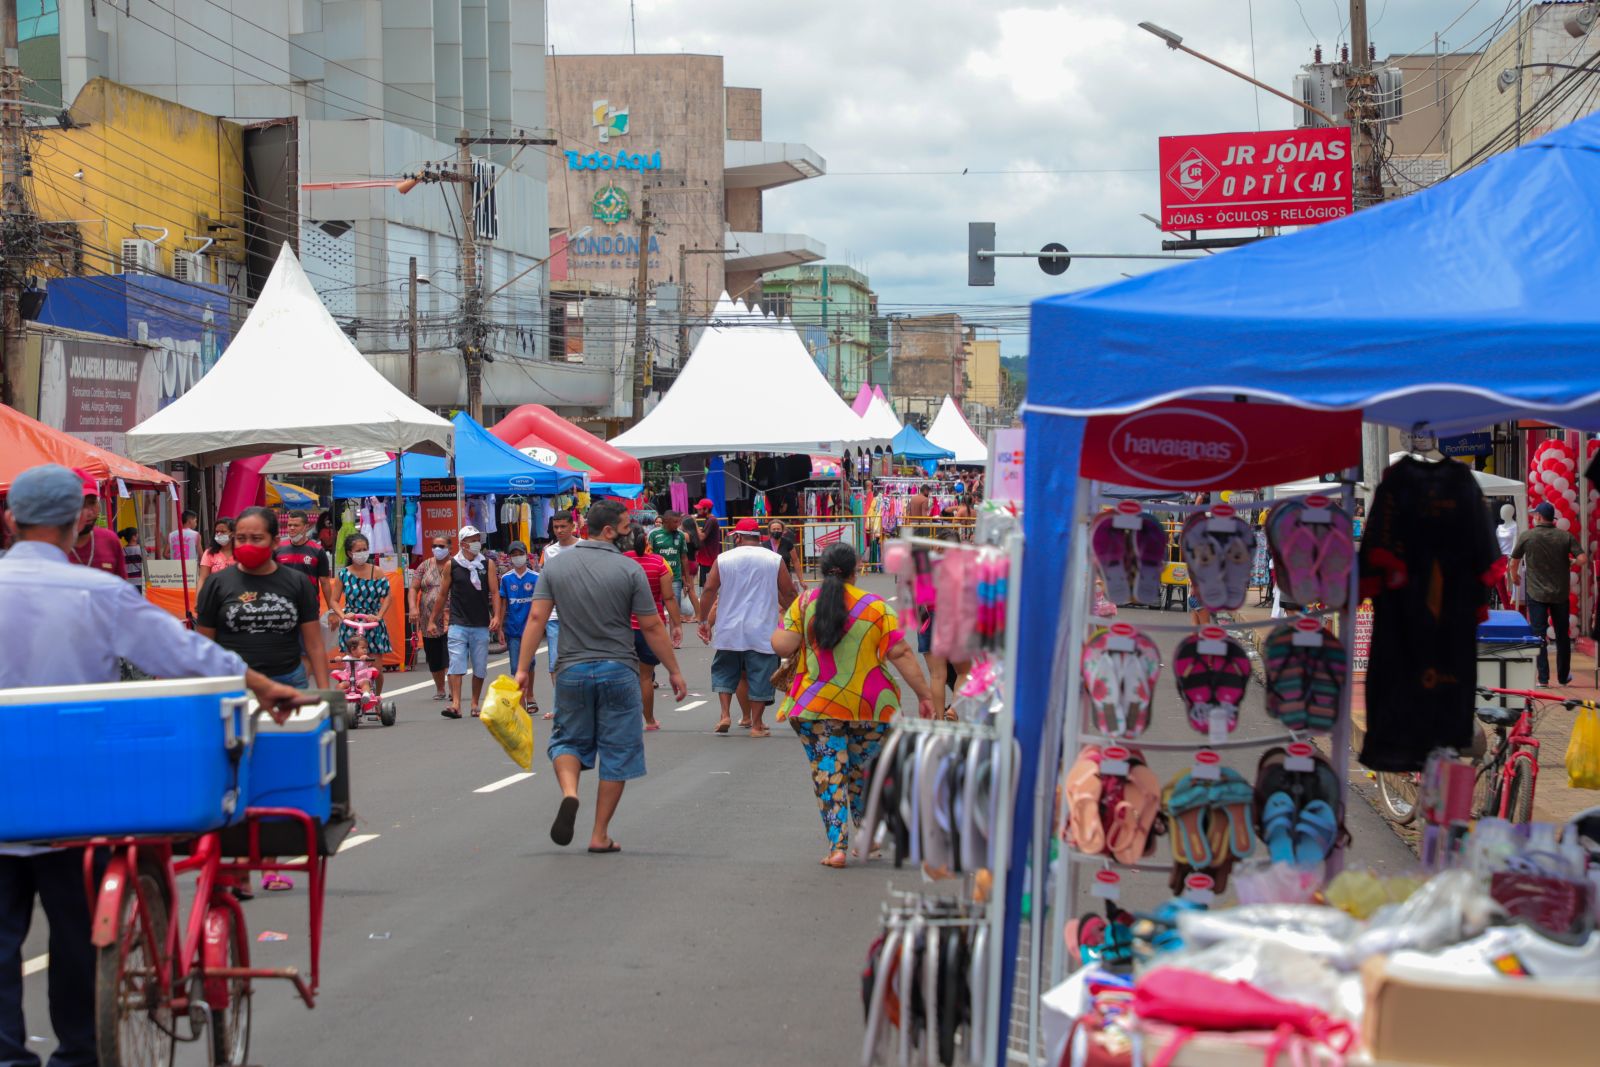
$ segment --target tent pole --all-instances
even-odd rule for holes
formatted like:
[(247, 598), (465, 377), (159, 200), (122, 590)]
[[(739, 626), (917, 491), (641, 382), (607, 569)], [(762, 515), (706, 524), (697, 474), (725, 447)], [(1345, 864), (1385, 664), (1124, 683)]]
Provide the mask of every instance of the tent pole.
[[(406, 669), (406, 649), (409, 641), (408, 620), (409, 599), (404, 581), (407, 561), (403, 541), (404, 533), (403, 466), (404, 450), (403, 446), (397, 451), (395, 465), (394, 510), (394, 544), (396, 565), (402, 576), (401, 608), (402, 612), (402, 633), (398, 635), (402, 672)], [(413, 284), (413, 303), (415, 289)], [(413, 259), (413, 276), (415, 264)]]

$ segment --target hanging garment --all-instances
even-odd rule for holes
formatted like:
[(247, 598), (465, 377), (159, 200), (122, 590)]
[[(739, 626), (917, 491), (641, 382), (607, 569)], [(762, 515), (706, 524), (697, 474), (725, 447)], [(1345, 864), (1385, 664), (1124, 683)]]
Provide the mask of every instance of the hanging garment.
[(417, 531), (418, 513), (416, 500), (405, 500), (404, 505), (404, 515), (402, 525), (402, 544), (407, 547), (414, 547), (418, 542)]
[(389, 556), (394, 554), (394, 544), (388, 516), (388, 504), (380, 500), (374, 500), (370, 506), (372, 521), (369, 543), (370, 550), (376, 555)]
[(335, 562), (337, 567), (342, 569), (347, 564), (346, 542), (349, 537), (362, 531), (355, 521), (355, 512), (347, 509), (344, 514), (344, 521), (336, 533), (335, 542)]
[(1473, 746), (1478, 622), (1487, 608), (1487, 595), (1502, 556), (1484, 513), (1484, 501), (1468, 467), (1456, 462), (1431, 463), (1406, 456), (1389, 468), (1374, 495), (1360, 552), (1362, 591), (1374, 600), (1374, 621), (1366, 690), (1367, 732), (1359, 761), (1371, 769), (1396, 772), (1420, 770), (1432, 749), (1449, 746), (1465, 753)]

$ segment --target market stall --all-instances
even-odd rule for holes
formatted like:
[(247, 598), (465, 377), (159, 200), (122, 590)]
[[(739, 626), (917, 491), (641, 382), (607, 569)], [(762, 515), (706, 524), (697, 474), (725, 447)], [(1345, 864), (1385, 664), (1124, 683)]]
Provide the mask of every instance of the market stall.
[(933, 443), (954, 452), (954, 457), (946, 462), (962, 466), (984, 466), (988, 459), (988, 446), (973, 429), (952, 397), (947, 394), (927, 433), (927, 439)]
[[(1249, 464), (1319, 440), (1310, 423), (1320, 413), (1350, 413), (1424, 437), (1526, 417), (1584, 430), (1600, 427), (1599, 302), (1556, 300), (1600, 249), (1600, 213), (1550, 211), (1551, 203), (1590, 204), (1600, 183), (1600, 119), (1587, 119), (1422, 192), (1344, 219), (1156, 274), (1034, 303), (1027, 426), (1027, 543), (1017, 652), (1016, 732), (1022, 749), (1002, 961), (1027, 960), (1028, 1062), (1038, 1062), (1038, 1001), (1050, 963), (1064, 950), (1037, 909), (1059, 882), (1087, 868), (1065, 845), (1059, 864), (1044, 862), (1059, 817), (1054, 798), (1065, 760), (1076, 761), (1089, 719), (1079, 681), (1089, 628), (1090, 520), (1105, 524), (1097, 481), (1153, 481), (1190, 490), (1261, 486), (1349, 466), (1354, 437), (1299, 471), (1250, 476)], [(1394, 521), (1421, 523), (1406, 494), (1452, 499), (1461, 533), (1426, 525), (1426, 538), (1464, 537), (1463, 560), (1488, 560), (1479, 538), (1481, 494), (1458, 465), (1401, 461), (1377, 491)], [(1372, 752), (1371, 727), (1398, 695), (1412, 696), (1405, 672), (1386, 675), (1376, 661), (1368, 676), (1368, 761), (1387, 771), (1410, 765), (1418, 746), (1459, 743), (1446, 735), (1472, 727), (1470, 681), (1450, 680), (1436, 699), (1449, 702), (1403, 759)], [(1470, 658), (1483, 576), (1456, 569), (1442, 578), (1441, 642)], [(1379, 601), (1373, 655), (1391, 659), (1407, 638)], [(1340, 508), (1315, 496), (1297, 501), (1302, 525), (1340, 529)], [(1342, 613), (1356, 593), (1354, 559), (1343, 559), (1351, 586), (1325, 584), (1312, 599)], [(1348, 686), (1343, 686), (1328, 753), (1334, 762), (1347, 758)], [(1367, 558), (1368, 571), (1389, 591), (1406, 588), (1392, 561)], [(1024, 893), (1036, 903), (1028, 948), (1017, 943)], [(1001, 977), (998, 1019), (1010, 1018), (1011, 975)], [(1230, 517), (1198, 504), (1189, 510), (1207, 522)], [(1547, 997), (1540, 1006), (1546, 1018), (1569, 1019)], [(1368, 1040), (1381, 1039), (1381, 1020), (1368, 1019)], [(1003, 1037), (990, 1052), (990, 1063), (1004, 1060)], [(1175, 757), (1151, 754), (1169, 774)], [(1196, 758), (1186, 750), (1175, 755), (1180, 769)], [(1391, 1035), (1389, 1050), (1415, 1049)], [(1455, 1042), (1448, 1062), (1466, 1062)], [(1063, 515), (1072, 540), (1062, 552)]]
[(937, 461), (954, 459), (955, 453), (949, 449), (933, 444), (918, 431), (913, 425), (906, 424), (892, 440), (891, 449), (893, 455), (913, 462), (926, 464), (929, 471)]

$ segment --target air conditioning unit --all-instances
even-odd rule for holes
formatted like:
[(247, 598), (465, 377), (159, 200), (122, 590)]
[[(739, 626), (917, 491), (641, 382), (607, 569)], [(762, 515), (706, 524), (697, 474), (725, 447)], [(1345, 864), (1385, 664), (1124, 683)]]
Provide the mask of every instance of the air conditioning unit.
[(144, 273), (161, 274), (162, 258), (156, 242), (144, 239), (124, 239), (121, 243), (121, 262), (124, 273)]
[(172, 277), (177, 280), (190, 283), (210, 284), (213, 279), (209, 260), (203, 254), (184, 251), (174, 251), (174, 257)]

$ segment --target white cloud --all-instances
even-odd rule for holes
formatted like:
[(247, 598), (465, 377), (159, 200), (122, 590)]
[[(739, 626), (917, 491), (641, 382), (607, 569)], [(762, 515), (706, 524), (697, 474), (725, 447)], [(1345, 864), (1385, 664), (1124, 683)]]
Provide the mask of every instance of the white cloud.
[[(721, 53), (728, 84), (761, 87), (767, 137), (808, 143), (827, 159), (829, 176), (776, 190), (764, 199), (767, 229), (807, 233), (827, 244), (831, 260), (865, 263), (882, 302), (890, 310), (939, 305), (1018, 307), (1035, 297), (1161, 267), (1152, 261), (1077, 261), (1064, 277), (1048, 277), (1026, 260), (1001, 260), (995, 289), (966, 287), (966, 222), (995, 221), (1003, 247), (1032, 248), (1056, 239), (1079, 251), (1158, 253), (1160, 236), (1138, 213), (1156, 213), (1156, 139), (1162, 135), (1257, 128), (1257, 92), (1243, 82), (1166, 46), (1136, 26), (1147, 19), (1184, 35), (1187, 44), (1247, 73), (1252, 68), (1251, 0), (1071, 0), (1055, 3), (1018, 0), (815, 0), (808, 4), (714, 0), (636, 0), (639, 51)], [(1285, 88), (1319, 42), (1331, 56), (1342, 37), (1344, 0), (1253, 0), (1255, 67), (1262, 82)], [(627, 0), (548, 0), (552, 42), (559, 53), (629, 51)], [(1378, 53), (1431, 50), (1432, 34), (1460, 14), (1466, 0), (1368, 0)], [(1469, 13), (1446, 36), (1446, 46), (1465, 42), (1501, 14), (1495, 3)], [(1259, 93), (1260, 126), (1279, 129), (1289, 123), (1289, 104)], [(1008, 315), (1007, 352), (1026, 351), (1023, 313)]]

